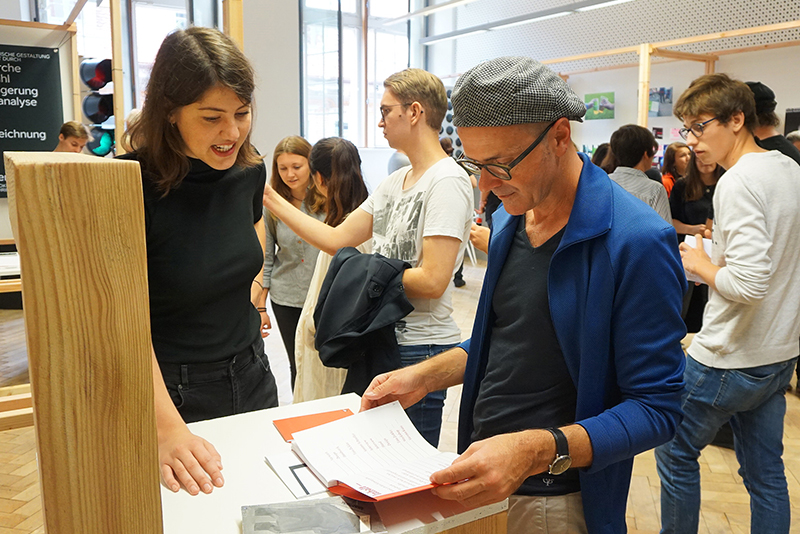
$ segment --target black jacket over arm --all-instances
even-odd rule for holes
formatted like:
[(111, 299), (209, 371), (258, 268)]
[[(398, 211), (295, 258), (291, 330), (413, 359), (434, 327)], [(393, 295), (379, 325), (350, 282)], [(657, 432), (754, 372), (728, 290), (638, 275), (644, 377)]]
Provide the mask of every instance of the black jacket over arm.
[(410, 313), (413, 307), (406, 296), (402, 282), (403, 271), (411, 266), (402, 260), (390, 259), (377, 254), (362, 254), (353, 247), (339, 249), (333, 258), (321, 289), (314, 315), (316, 328), (315, 345), (323, 364), (329, 367), (347, 368), (349, 370), (341, 393), (355, 392), (361, 396), (376, 375), (402, 367), (394, 329), (395, 323)]

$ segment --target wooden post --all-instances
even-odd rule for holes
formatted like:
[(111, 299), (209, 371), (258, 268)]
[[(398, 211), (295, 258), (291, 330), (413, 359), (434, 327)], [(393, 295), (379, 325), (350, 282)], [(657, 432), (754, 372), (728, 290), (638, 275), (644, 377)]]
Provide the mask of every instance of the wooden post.
[(716, 60), (709, 60), (705, 62), (705, 74), (711, 74), (715, 73), (715, 70)]
[(637, 124), (643, 127), (647, 128), (648, 124), (649, 98), (651, 66), (651, 54), (652, 48), (650, 44), (644, 43), (639, 46), (639, 83), (638, 106), (638, 111)]
[(75, 154), (6, 152), (5, 159), (8, 183), (10, 217), (24, 274), (22, 291), (45, 530), (50, 533), (106, 534), (110, 533), (151, 534), (162, 531), (159, 475), (151, 364), (148, 293), (141, 179), (138, 163)]
[(239, 47), (240, 49), (244, 50), (243, 43), (243, 7), (242, 0), (223, 0), (223, 27), (224, 33), (230, 37)]
[(120, 155), (126, 152), (120, 141), (125, 131), (124, 81), (122, 47), (121, 0), (110, 0), (110, 7), (111, 28), (112, 46), (112, 70), (115, 134), (115, 144), (116, 154)]

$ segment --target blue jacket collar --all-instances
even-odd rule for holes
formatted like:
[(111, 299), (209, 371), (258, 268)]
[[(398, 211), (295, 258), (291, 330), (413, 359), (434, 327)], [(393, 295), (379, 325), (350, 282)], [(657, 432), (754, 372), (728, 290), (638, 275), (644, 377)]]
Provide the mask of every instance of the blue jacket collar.
[[(583, 164), (574, 202), (564, 235), (559, 246), (559, 250), (569, 245), (595, 237), (609, 231), (611, 227), (613, 216), (613, 207), (612, 182), (603, 170), (591, 163), (590, 159), (584, 153), (578, 153), (582, 160)], [(509, 216), (503, 211), (495, 216), (498, 223), (497, 234), (491, 238), (502, 240), (504, 249), (509, 245), (520, 216)], [(511, 234), (499, 237), (510, 229)]]

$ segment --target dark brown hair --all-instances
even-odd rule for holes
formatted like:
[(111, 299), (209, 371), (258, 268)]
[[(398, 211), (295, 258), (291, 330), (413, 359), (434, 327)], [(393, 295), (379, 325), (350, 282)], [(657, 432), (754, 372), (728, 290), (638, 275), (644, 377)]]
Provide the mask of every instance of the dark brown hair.
[[(190, 169), (190, 164), (185, 152), (185, 144), (178, 130), (170, 121), (176, 110), (200, 100), (205, 92), (217, 85), (231, 89), (243, 104), (251, 104), (255, 86), (253, 69), (248, 60), (231, 39), (215, 29), (194, 27), (184, 30), (177, 30), (165, 38), (158, 51), (147, 87), (146, 99), (140, 117), (130, 128), (130, 144), (148, 168), (156, 174), (156, 185), (165, 195), (178, 186)], [(235, 164), (246, 167), (256, 166), (261, 160), (250, 141), (249, 131), (238, 153)]]
[(647, 129), (641, 126), (630, 124), (621, 127), (612, 134), (610, 141), (610, 152), (616, 160), (616, 166), (635, 167), (642, 159), (646, 152), (652, 158), (655, 154), (658, 146), (652, 133)]
[(681, 177), (675, 166), (676, 157), (680, 149), (689, 149), (688, 145), (682, 142), (674, 142), (667, 146), (665, 151), (663, 163), (661, 169), (662, 174), (671, 174), (674, 178), (676, 180)]
[[(703, 196), (706, 185), (702, 180), (700, 172), (697, 167), (696, 154), (692, 151), (686, 174), (683, 178), (686, 182), (686, 186), (684, 192), (684, 200), (688, 202), (698, 200)], [(713, 173), (718, 181), (724, 170), (718, 165), (717, 165)]]
[[(293, 197), (291, 189), (283, 181), (280, 176), (277, 161), (279, 156), (285, 154), (292, 154), (301, 156), (308, 160), (312, 148), (310, 142), (299, 136), (288, 136), (280, 141), (274, 149), (272, 161), (272, 173), (270, 179), (270, 183), (273, 189), (287, 201), (292, 202)], [(312, 179), (309, 170), (309, 180), (307, 189), (304, 200), (309, 211), (316, 213), (323, 211), (326, 202), (325, 198), (316, 187)]]
[(368, 197), (368, 192), (361, 173), (360, 167), (361, 161), (357, 148), (350, 141), (336, 137), (321, 139), (312, 148), (309, 160), (311, 165), (312, 172), (321, 174), (327, 189), (327, 212), (325, 223), (331, 226), (337, 226)]
[(689, 87), (679, 98), (673, 109), (674, 115), (681, 120), (685, 117), (698, 117), (704, 114), (713, 115), (721, 124), (725, 124), (740, 110), (744, 116), (744, 126), (750, 133), (758, 124), (754, 96), (752, 91), (745, 83), (731, 78), (723, 73), (715, 73), (702, 76), (694, 80)]

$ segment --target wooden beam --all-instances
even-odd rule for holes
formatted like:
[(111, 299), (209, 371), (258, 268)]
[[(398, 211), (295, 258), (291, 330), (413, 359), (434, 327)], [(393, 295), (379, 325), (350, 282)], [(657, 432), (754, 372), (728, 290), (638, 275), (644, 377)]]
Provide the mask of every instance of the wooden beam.
[(243, 51), (243, 5), (242, 0), (223, 0), (223, 25), (224, 33), (230, 37)]
[(18, 410), (6, 411), (0, 412), (0, 431), (24, 428), (34, 426), (33, 408), (24, 408)]
[(756, 27), (714, 33), (660, 42), (651, 44), (654, 48), (660, 48), (683, 45), (735, 37), (739, 37), (744, 36), (770, 32), (787, 30), (800, 28), (800, 20), (793, 21)]
[[(138, 163), (76, 154), (41, 152), (5, 152), (9, 199), (9, 214), (20, 257), (24, 283), (23, 303), (45, 531), (53, 533), (105, 534), (109, 533), (150, 534), (162, 531), (159, 472), (153, 388), (142, 183)], [(59, 298), (52, 299), (53, 288), (58, 287)]]
[(649, 101), (650, 80), (651, 72), (651, 58), (652, 46), (647, 43), (640, 44), (639, 55), (639, 81), (638, 104), (638, 109), (637, 124), (643, 127), (647, 128), (648, 123)]
[(70, 14), (67, 18), (64, 23), (65, 26), (69, 26), (73, 24), (76, 20), (88, 0), (76, 0), (75, 4)]
[(711, 60), (706, 62), (705, 63), (705, 69), (704, 74), (712, 74), (715, 72), (716, 62)]
[(0, 412), (5, 412), (24, 409), (32, 407), (31, 393), (31, 392), (19, 394), (0, 397)]
[(654, 48), (650, 54), (654, 56), (675, 59), (703, 62), (712, 61), (716, 61), (719, 57), (709, 54), (698, 54), (664, 49)]
[(123, 137), (125, 130), (125, 126), (124, 122), (125, 116), (124, 87), (123, 59), (122, 54), (122, 28), (121, 19), (122, 11), (121, 0), (110, 0), (111, 33), (112, 43), (112, 59), (113, 103), (114, 112), (115, 134), (115, 148), (117, 156), (127, 152), (120, 141)]
[(540, 62), (543, 64), (551, 64), (574, 61), (596, 58), (629, 53), (638, 53), (640, 50), (640, 46), (630, 46), (632, 47), (627, 47), (608, 50), (588, 53), (560, 58), (544, 60)]
[(800, 40), (788, 41), (743, 47), (740, 48), (721, 50), (714, 53), (719, 56), (733, 54), (774, 49), (789, 47), (800, 46)]
[(0, 19), (0, 26), (11, 26), (40, 29), (58, 31), (63, 31), (75, 33), (77, 30), (71, 25), (57, 25), (35, 22), (11, 20), (7, 19)]
[(15, 243), (14, 239), (12, 238), (0, 238), (0, 245), (14, 245)]
[[(70, 34), (69, 50), (72, 67), (70, 71), (71, 77), (71, 84), (73, 109), (72, 120), (83, 122), (81, 102), (81, 84), (79, 72), (80, 67), (77, 32)], [(76, 27), (75, 22), (71, 26)]]
[(5, 279), (0, 281), (0, 293), (21, 292), (21, 283), (20, 279)]
[(0, 398), (7, 396), (23, 394), (25, 393), (30, 394), (31, 391), (30, 384), (18, 384), (20, 385), (8, 386), (0, 387)]

